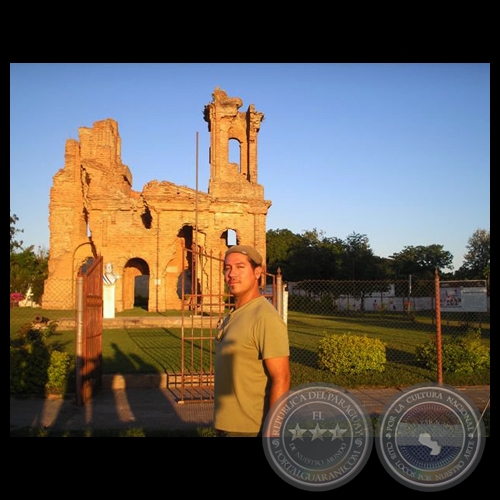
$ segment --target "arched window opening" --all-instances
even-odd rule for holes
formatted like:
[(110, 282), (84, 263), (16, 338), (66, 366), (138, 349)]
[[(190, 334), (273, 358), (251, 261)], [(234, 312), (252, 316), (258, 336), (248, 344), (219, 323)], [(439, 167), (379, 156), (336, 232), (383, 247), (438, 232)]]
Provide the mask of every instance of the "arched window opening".
[(237, 234), (235, 230), (229, 229), (227, 232), (227, 246), (230, 247), (230, 246), (237, 245)]
[(235, 139), (229, 139), (229, 163), (237, 165), (239, 174), (241, 172), (241, 145), (239, 140)]

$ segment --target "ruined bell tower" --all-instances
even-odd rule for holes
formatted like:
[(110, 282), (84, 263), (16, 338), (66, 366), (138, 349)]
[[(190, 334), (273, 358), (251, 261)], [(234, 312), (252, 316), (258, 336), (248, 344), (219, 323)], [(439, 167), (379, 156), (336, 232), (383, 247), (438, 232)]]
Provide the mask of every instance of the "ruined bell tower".
[[(264, 187), (258, 183), (257, 137), (264, 114), (256, 111), (252, 103), (244, 113), (239, 111), (243, 100), (230, 96), (217, 87), (212, 94), (213, 101), (204, 106), (203, 114), (210, 133), (210, 174), (207, 193), (164, 180), (151, 180), (137, 192), (132, 185), (132, 170), (121, 161), (121, 142), (117, 122), (110, 118), (95, 122), (92, 127), (79, 127), (79, 140), (67, 139), (64, 165), (54, 176), (50, 196), (49, 218), (50, 234), (49, 273), (42, 300), (43, 307), (51, 309), (72, 309), (76, 299), (76, 278), (80, 269), (95, 256), (102, 255), (105, 263), (109, 263), (120, 278), (116, 283), (115, 304), (116, 313), (133, 308), (136, 302), (147, 303), (148, 312), (182, 309), (182, 278), (194, 272), (183, 251), (196, 245), (201, 254), (221, 256), (233, 242), (229, 235), (236, 236), (236, 243), (254, 245), (266, 260), (266, 217), (272, 202), (264, 199)], [(195, 268), (201, 284), (212, 282), (209, 266), (200, 261)], [(240, 153), (236, 158), (229, 158), (236, 150)]]
[[(240, 196), (244, 199), (248, 197), (264, 199), (263, 187), (258, 184), (257, 145), (258, 134), (264, 114), (256, 111), (252, 103), (246, 112), (238, 112), (243, 100), (237, 97), (228, 97), (225, 91), (216, 88), (212, 95), (214, 100), (205, 106), (204, 117), (207, 122), (210, 133), (210, 171), (209, 194), (217, 198), (221, 196), (225, 198), (229, 196), (235, 200)], [(230, 141), (237, 141), (240, 150), (239, 163), (230, 163), (229, 152)]]

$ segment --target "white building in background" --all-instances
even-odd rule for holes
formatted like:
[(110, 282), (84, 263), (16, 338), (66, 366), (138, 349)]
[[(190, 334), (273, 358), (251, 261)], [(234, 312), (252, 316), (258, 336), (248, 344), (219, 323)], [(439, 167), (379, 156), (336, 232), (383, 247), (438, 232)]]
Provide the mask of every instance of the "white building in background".
[[(373, 292), (364, 296), (362, 301), (359, 297), (347, 294), (342, 294), (332, 301), (338, 311), (360, 311), (362, 302), (364, 311), (423, 311), (436, 309), (436, 302), (435, 297), (403, 297), (395, 295), (395, 284), (390, 284), (388, 290), (384, 292)], [(487, 312), (490, 308), (490, 299), (487, 295), (486, 285), (482, 286), (456, 286), (452, 287), (440, 286), (440, 307), (442, 312), (456, 311), (465, 312)], [(301, 296), (320, 301), (325, 294), (316, 293), (297, 287), (298, 283), (287, 282), (289, 296)]]

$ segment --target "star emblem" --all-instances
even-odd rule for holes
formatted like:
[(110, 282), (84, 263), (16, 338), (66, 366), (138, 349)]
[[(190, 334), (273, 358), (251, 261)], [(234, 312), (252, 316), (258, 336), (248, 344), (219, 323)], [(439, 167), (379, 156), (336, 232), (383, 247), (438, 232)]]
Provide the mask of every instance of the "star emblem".
[(335, 440), (337, 438), (343, 440), (343, 437), (342, 437), (345, 432), (347, 432), (347, 429), (340, 429), (338, 422), (336, 426), (334, 429), (329, 429), (329, 430), (332, 435), (331, 441)]
[(322, 429), (318, 426), (320, 425), (318, 423), (315, 428), (312, 430), (309, 431), (312, 433), (312, 441), (316, 440), (314, 439), (319, 439), (323, 440), (323, 434), (328, 430), (326, 429)]
[(303, 434), (308, 430), (306, 429), (301, 429), (298, 423), (297, 423), (295, 427), (295, 429), (288, 429), (292, 434), (293, 435), (292, 440), (293, 441), (298, 438), (299, 439), (303, 440)]

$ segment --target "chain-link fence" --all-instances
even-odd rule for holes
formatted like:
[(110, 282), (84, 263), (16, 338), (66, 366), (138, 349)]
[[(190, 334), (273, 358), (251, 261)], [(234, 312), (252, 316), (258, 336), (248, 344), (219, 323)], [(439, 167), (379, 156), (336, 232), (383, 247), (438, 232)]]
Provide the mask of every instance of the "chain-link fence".
[[(307, 280), (293, 283), (284, 281), (283, 304), (275, 305), (287, 321), (291, 351), (292, 385), (314, 382), (329, 382), (346, 388), (361, 387), (402, 387), (424, 382), (440, 382), (438, 369), (442, 371), (442, 382), (457, 386), (489, 384), (490, 309), (489, 294), (485, 281), (441, 281), (408, 279), (397, 281), (329, 281)], [(179, 372), (181, 363), (181, 332), (175, 321), (182, 311), (167, 311), (160, 314), (162, 322), (147, 322), (156, 313), (140, 312), (146, 321), (140, 322), (133, 316), (141, 307), (117, 313), (116, 323), (105, 322), (103, 341), (103, 373)], [(319, 367), (318, 356), (320, 341), (326, 336), (344, 334), (380, 339), (384, 343), (386, 360), (382, 371), (369, 371), (361, 373), (332, 373)], [(24, 324), (45, 319), (58, 322), (56, 340), (73, 357), (75, 353), (76, 309), (50, 309), (29, 300), (11, 301), (10, 332), (12, 339)], [(453, 340), (459, 340), (457, 348), (475, 355), (478, 343), (488, 349), (488, 363), (476, 364), (474, 360), (464, 366), (450, 363), (442, 351), (435, 349), (435, 358), (442, 357), (442, 366), (425, 365), (418, 355), (418, 349), (430, 342), (435, 346), (441, 341), (444, 347)], [(61, 299), (67, 300), (68, 285), (64, 285), (60, 293)], [(127, 316), (130, 321), (128, 327), (117, 321)]]
[[(442, 382), (457, 385), (474, 385), (489, 384), (490, 311), (486, 283), (482, 281), (465, 281), (413, 280), (409, 279), (399, 281), (332, 281), (308, 280), (287, 284), (287, 319), (295, 384), (321, 380), (345, 387), (362, 386), (406, 386), (427, 381)], [(383, 371), (351, 374), (343, 373), (332, 374), (318, 369), (318, 350), (321, 339), (326, 336), (342, 334), (379, 339), (385, 344), (386, 362)], [(477, 344), (483, 345), (488, 357), (487, 362), (483, 359), (478, 367), (473, 360), (457, 367), (447, 358), (424, 363), (418, 353), (425, 353), (431, 343), (438, 344), (434, 356), (442, 358), (443, 348), (450, 344), (473, 351)]]

